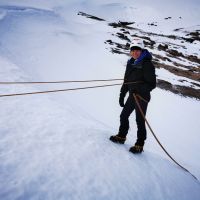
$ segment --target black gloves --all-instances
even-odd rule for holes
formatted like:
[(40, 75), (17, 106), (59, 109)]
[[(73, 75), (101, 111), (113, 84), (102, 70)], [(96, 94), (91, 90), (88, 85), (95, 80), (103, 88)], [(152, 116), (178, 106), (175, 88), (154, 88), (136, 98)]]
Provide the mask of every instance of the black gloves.
[(124, 99), (126, 95), (126, 94), (128, 91), (128, 85), (127, 84), (123, 84), (120, 91), (119, 101), (119, 105), (122, 107), (124, 107), (125, 103), (124, 105)]
[(125, 96), (121, 93), (120, 94), (119, 101), (119, 105), (122, 107), (124, 107), (124, 100)]

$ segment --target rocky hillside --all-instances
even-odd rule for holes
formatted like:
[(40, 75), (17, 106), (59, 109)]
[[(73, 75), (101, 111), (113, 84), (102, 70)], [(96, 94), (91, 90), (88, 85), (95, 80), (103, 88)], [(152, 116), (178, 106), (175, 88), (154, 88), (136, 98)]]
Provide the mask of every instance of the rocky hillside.
[[(173, 30), (173, 34), (161, 34), (157, 32), (153, 32), (140, 29), (135, 22), (124, 22), (120, 21), (116, 22), (108, 22), (104, 19), (83, 12), (79, 12), (78, 14), (91, 19), (101, 21), (105, 23), (113, 29), (112, 33), (111, 33), (109, 38), (105, 41), (105, 43), (110, 51), (115, 54), (125, 54), (129, 57), (129, 48), (132, 36), (136, 36), (142, 38), (144, 41), (146, 48), (150, 50), (153, 56), (153, 61), (157, 70), (157, 86), (162, 89), (167, 90), (180, 95), (188, 97), (192, 97), (200, 100), (200, 60), (199, 56), (200, 32), (200, 26), (198, 26), (187, 28), (177, 28)], [(159, 26), (157, 22), (151, 22), (146, 25), (147, 29), (151, 26)], [(163, 20), (171, 20), (171, 17), (167, 17)], [(183, 20), (180, 16), (178, 20)]]

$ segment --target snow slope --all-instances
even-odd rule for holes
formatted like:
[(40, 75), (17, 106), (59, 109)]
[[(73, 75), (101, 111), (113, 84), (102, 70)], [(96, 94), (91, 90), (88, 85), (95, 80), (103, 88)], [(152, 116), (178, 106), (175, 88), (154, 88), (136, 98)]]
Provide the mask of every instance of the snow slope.
[[(171, 162), (162, 152), (150, 134), (147, 140), (144, 153), (140, 156), (130, 154), (128, 150), (133, 144), (135, 140), (135, 116), (131, 116), (132, 126), (126, 143), (123, 147), (109, 142), (109, 136), (116, 133), (119, 125), (119, 115), (121, 110), (118, 105), (118, 95), (120, 87), (108, 88), (76, 92), (18, 97), (16, 98), (6, 97), (0, 99), (1, 110), (0, 119), (0, 199), (10, 200), (17, 199), (110, 199), (192, 199), (196, 200), (200, 198), (200, 186), (198, 181)], [(30, 1), (7, 1), (1, 0), (0, 5), (0, 81), (75, 80), (117, 78), (122, 78), (127, 57), (123, 55), (112, 55), (106, 48), (105, 41), (111, 33), (112, 29), (105, 23), (87, 19), (77, 15), (78, 11), (87, 12), (109, 20), (131, 19), (132, 9), (136, 9), (139, 17), (141, 5), (136, 2), (118, 0), (117, 3), (111, 0), (107, 1), (49, 1), (34, 2)], [(157, 89), (153, 92), (147, 116), (161, 141), (173, 156), (200, 179), (199, 133), (200, 127), (199, 115), (200, 111), (199, 101), (174, 95), (168, 92)], [(0, 85), (0, 94), (43, 90), (49, 89), (73, 87), (78, 85), (24, 86), (8, 86)], [(143, 1), (150, 13), (159, 9), (155, 7), (148, 7), (147, 1)], [(194, 3), (184, 4), (192, 8), (196, 7), (196, 1), (191, 1)], [(193, 19), (198, 15), (195, 11), (193, 17), (185, 12), (185, 16)], [(187, 20), (186, 25), (190, 25), (191, 20)]]

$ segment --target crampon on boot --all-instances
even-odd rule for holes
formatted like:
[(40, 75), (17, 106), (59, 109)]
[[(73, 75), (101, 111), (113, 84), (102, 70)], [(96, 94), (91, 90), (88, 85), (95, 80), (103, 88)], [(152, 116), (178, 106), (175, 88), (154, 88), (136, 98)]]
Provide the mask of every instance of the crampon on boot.
[(118, 135), (114, 135), (110, 137), (110, 140), (115, 143), (117, 143), (124, 144), (126, 139), (127, 138), (122, 137)]
[(143, 149), (143, 146), (137, 145), (135, 145), (129, 149), (129, 151), (135, 154), (142, 153)]

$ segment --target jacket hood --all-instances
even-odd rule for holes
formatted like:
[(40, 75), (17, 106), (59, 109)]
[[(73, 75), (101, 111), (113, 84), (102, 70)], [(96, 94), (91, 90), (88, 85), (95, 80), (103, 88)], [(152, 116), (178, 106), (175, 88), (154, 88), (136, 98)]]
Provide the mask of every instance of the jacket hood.
[(150, 52), (146, 49), (145, 49), (141, 51), (143, 52), (142, 53), (139, 58), (134, 61), (134, 64), (137, 64), (146, 59), (148, 60), (152, 60), (152, 56)]

